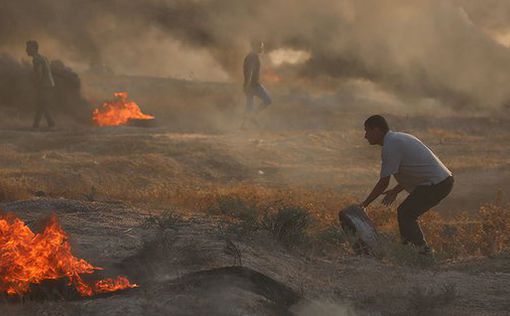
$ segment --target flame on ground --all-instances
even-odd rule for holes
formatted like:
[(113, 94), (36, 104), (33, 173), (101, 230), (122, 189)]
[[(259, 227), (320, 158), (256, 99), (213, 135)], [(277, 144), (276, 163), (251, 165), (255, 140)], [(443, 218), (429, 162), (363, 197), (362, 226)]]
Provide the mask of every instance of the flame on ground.
[(278, 83), (282, 82), (283, 78), (273, 69), (271, 68), (267, 68), (263, 70), (262, 77), (263, 81), (269, 82), (272, 83)]
[(130, 283), (128, 279), (122, 276), (115, 279), (106, 279), (98, 281), (91, 285), (86, 283), (79, 274), (90, 274), (97, 270), (102, 270), (102, 268), (95, 267), (86, 261), (73, 256), (67, 234), (63, 231), (54, 215), (49, 220), (47, 225), (42, 233), (34, 234), (24, 222), (13, 215), (0, 214), (0, 293), (6, 293), (10, 295), (22, 295), (30, 292), (30, 284), (38, 284), (45, 280), (56, 279), (67, 277), (70, 285), (74, 286), (80, 295), (85, 296), (115, 291), (123, 289), (137, 287), (137, 285)]
[(92, 118), (94, 123), (99, 126), (111, 126), (124, 125), (131, 119), (155, 119), (152, 115), (143, 114), (139, 106), (134, 101), (128, 100), (128, 92), (118, 92), (114, 94), (116, 100), (104, 102), (100, 108), (93, 109)]

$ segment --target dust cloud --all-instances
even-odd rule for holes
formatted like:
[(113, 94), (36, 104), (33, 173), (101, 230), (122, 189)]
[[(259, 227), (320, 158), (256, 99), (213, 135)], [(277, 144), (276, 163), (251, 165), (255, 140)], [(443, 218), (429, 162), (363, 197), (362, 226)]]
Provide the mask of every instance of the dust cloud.
[(40, 40), (44, 52), (52, 58), (64, 60), (80, 71), (99, 65), (110, 67), (117, 73), (218, 81), (238, 81), (241, 74), (240, 65), (252, 39), (266, 40), (268, 51), (293, 51), (308, 58), (301, 58), (299, 62), (282, 63), (280, 53), (274, 67), (292, 68), (290, 81), (299, 78), (337, 78), (370, 81), (382, 89), (404, 98), (430, 98), (456, 107), (469, 106), (495, 108), (506, 105), (510, 97), (506, 84), (510, 81), (510, 55), (504, 43), (510, 44), (509, 26), (510, 4), (504, 1), (442, 0), (421, 1), (417, 0), (307, 0), (298, 2), (286, 0), (241, 1), (237, 0), (198, 0), (194, 1), (174, 0), (150, 0), (131, 2), (115, 0), (85, 2), (74, 0), (59, 1), (49, 0), (30, 1), (24, 0), (13, 2), (2, 0), (0, 7), (0, 49), (21, 58), (24, 40), (32, 38)]

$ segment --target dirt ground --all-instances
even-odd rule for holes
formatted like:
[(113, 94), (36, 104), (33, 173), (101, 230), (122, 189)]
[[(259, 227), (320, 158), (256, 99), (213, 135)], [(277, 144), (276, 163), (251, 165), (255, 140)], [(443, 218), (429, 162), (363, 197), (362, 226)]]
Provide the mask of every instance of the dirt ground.
[[(260, 116), (261, 126), (239, 130), (242, 102), (232, 86), (179, 83), (162, 80), (142, 85), (137, 80), (126, 78), (115, 85), (99, 82), (86, 83), (85, 88), (92, 101), (106, 98), (109, 90), (128, 89), (145, 112), (157, 115), (159, 125), (153, 128), (80, 126), (61, 119), (58, 129), (33, 131), (28, 117), (4, 118), (0, 138), (0, 177), (2, 209), (13, 212), (35, 228), (37, 220), (54, 212), (70, 236), (75, 254), (105, 269), (104, 275), (125, 274), (141, 287), (111, 295), (75, 301), (29, 301), (22, 303), (1, 303), (0, 308), (8, 315), (290, 315), (510, 315), (510, 257), (503, 255), (493, 258), (468, 258), (441, 262), (430, 267), (413, 267), (391, 263), (374, 258), (354, 256), (342, 251), (310, 252), (305, 249), (286, 247), (262, 232), (247, 235), (225, 232), (226, 219), (203, 211), (205, 195), (248, 190), (295, 190), (306, 193), (301, 199), (329, 192), (333, 198), (344, 197), (337, 205), (334, 201), (319, 208), (333, 218), (344, 203), (361, 200), (378, 178), (380, 148), (369, 146), (363, 138), (362, 123), (367, 114), (384, 113), (395, 130), (410, 132), (425, 141), (455, 174), (456, 186), (451, 196), (435, 210), (447, 217), (462, 211), (475, 212), (480, 205), (498, 200), (507, 203), (510, 180), (510, 120), (507, 114), (426, 109), (421, 111), (397, 108), (385, 108), (383, 104), (370, 101), (354, 106), (337, 100), (328, 105), (318, 105), (318, 98), (285, 92), (275, 94), (275, 104)], [(180, 217), (165, 227), (146, 227), (147, 219), (166, 209), (173, 209)], [(242, 259), (242, 269), (226, 249), (230, 240), (238, 249)], [(151, 91), (169, 85), (165, 96), (155, 96)], [(212, 90), (216, 97), (204, 100)]]
[[(109, 128), (78, 127), (74, 128), (63, 127), (52, 131), (33, 132), (25, 129), (3, 129), (0, 138), (2, 168), (0, 172), (4, 181), (20, 183), (32, 191), (42, 190), (53, 196), (77, 196), (80, 192), (89, 191), (94, 187), (98, 194), (108, 198), (125, 195), (125, 191), (171, 190), (175, 187), (212, 186), (219, 187), (236, 186), (244, 184), (291, 188), (300, 187), (330, 190), (360, 199), (368, 193), (378, 176), (380, 149), (366, 144), (360, 125), (364, 118), (360, 114), (339, 118), (343, 130), (322, 130), (318, 129), (274, 131), (230, 131), (222, 133), (191, 132), (177, 132), (165, 127), (152, 128), (119, 127)], [(455, 175), (457, 183), (450, 197), (437, 208), (446, 214), (462, 210), (477, 209), (481, 204), (493, 201), (499, 193), (504, 195), (510, 181), (509, 150), (510, 133), (507, 129), (509, 120), (505, 118), (440, 118), (436, 119), (391, 117), (396, 130), (403, 130), (415, 134), (433, 148)]]
[[(510, 293), (510, 258), (487, 259), (479, 261), (445, 264), (425, 269), (391, 265), (373, 258), (337, 255), (311, 256), (298, 250), (290, 250), (262, 235), (246, 238), (239, 237), (233, 241), (241, 251), (243, 267), (263, 274), (269, 281), (232, 272), (235, 260), (225, 252), (226, 237), (221, 231), (221, 223), (218, 219), (198, 215), (187, 217), (164, 230), (144, 229), (143, 223), (150, 210), (135, 208), (123, 203), (88, 202), (71, 200), (43, 198), (3, 204), (3, 210), (12, 211), (32, 225), (41, 217), (56, 213), (66, 231), (70, 234), (75, 254), (105, 269), (103, 276), (127, 275), (141, 287), (111, 295), (68, 302), (60, 301), (52, 302), (30, 301), (23, 303), (2, 304), (1, 308), (9, 315), (135, 315), (143, 313), (149, 315), (394, 315), (424, 314), (431, 315), (505, 315), (510, 307), (508, 300)], [(428, 301), (417, 293), (437, 293), (440, 301), (443, 288), (449, 286), (455, 288), (455, 300), (443, 304), (439, 301)], [(431, 304), (424, 313), (420, 304)]]

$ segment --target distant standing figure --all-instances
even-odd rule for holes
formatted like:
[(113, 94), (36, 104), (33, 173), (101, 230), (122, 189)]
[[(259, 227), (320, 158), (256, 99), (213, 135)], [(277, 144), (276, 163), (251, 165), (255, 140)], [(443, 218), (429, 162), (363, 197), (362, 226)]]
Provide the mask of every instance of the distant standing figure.
[[(385, 195), (382, 203), (387, 206), (391, 205), (401, 191), (406, 190), (409, 194), (397, 209), (397, 216), (402, 243), (414, 245), (421, 254), (429, 255), (433, 250), (428, 246), (418, 223), (418, 218), (433, 207), (440, 203), (451, 192), (454, 182), (453, 176), (451, 172), (430, 149), (417, 138), (409, 134), (391, 131), (384, 117), (377, 114), (368, 118), (364, 123), (365, 131), (365, 137), (370, 145), (382, 145), (382, 159), (380, 179), (369, 195), (360, 205), (364, 208), (381, 195)], [(393, 189), (386, 191), (392, 175), (398, 183)]]
[[(244, 84), (243, 86), (246, 97), (246, 112), (241, 127), (244, 128), (247, 121), (249, 121), (257, 125), (259, 125), (254, 116), (272, 103), (272, 100), (264, 86), (260, 82), (260, 71), (261, 67), (260, 56), (264, 51), (264, 43), (259, 41), (252, 42), (252, 51), (245, 57), (243, 66), (244, 78)], [(261, 99), (262, 102), (256, 109), (254, 105), (254, 98), (255, 96)]]
[(43, 114), (46, 119), (49, 128), (56, 126), (55, 123), (48, 110), (49, 107), (53, 101), (55, 83), (53, 77), (48, 59), (39, 53), (39, 45), (37, 41), (31, 40), (26, 42), (26, 52), (28, 56), (32, 57), (34, 81), (36, 93), (36, 112), (33, 124), (33, 128), (38, 128)]

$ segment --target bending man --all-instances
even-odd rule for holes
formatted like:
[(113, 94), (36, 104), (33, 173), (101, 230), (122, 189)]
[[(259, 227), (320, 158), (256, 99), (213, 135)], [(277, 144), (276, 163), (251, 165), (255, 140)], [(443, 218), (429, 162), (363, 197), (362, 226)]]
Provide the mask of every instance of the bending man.
[[(419, 225), (418, 218), (441, 201), (451, 192), (454, 182), (452, 174), (433, 152), (417, 138), (409, 134), (391, 131), (383, 116), (375, 115), (368, 118), (365, 122), (365, 137), (371, 145), (382, 145), (382, 162), (380, 179), (361, 206), (366, 207), (378, 197), (384, 194), (383, 204), (387, 206), (391, 205), (401, 191), (405, 190), (410, 193), (397, 210), (400, 233), (403, 243), (415, 245), (421, 254), (431, 254), (432, 250), (427, 244)], [(390, 190), (386, 191), (392, 174), (397, 181), (397, 185)]]

